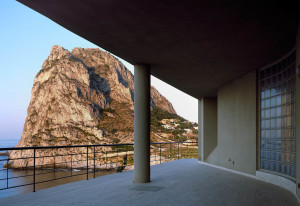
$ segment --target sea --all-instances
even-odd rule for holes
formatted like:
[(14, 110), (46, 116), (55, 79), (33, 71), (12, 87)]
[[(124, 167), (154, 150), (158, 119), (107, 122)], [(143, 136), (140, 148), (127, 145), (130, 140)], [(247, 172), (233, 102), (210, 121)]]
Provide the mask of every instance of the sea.
[(19, 141), (19, 139), (4, 139), (0, 138), (0, 148), (13, 147), (15, 147)]
[[(33, 170), (8, 169), (4, 168), (4, 165), (7, 161), (7, 156), (0, 156), (0, 199), (20, 194), (26, 193), (33, 192), (33, 185), (24, 186), (20, 187), (15, 187), (22, 185), (31, 184), (33, 181)], [(55, 170), (55, 174), (52, 168), (47, 170), (36, 170), (36, 174), (43, 174), (36, 176), (37, 181), (45, 183), (36, 184), (36, 190), (39, 190), (64, 184), (81, 180), (86, 180), (86, 176), (85, 171), (75, 170), (65, 170), (61, 169)], [(0, 148), (15, 147), (20, 139), (0, 139)], [(96, 177), (105, 175), (115, 173), (114, 171), (101, 171), (96, 173)], [(43, 182), (53, 179), (53, 177), (59, 178), (60, 177), (70, 176), (71, 175), (78, 175), (68, 178), (60, 179), (47, 182)], [(92, 172), (89, 174), (89, 178), (93, 178), (94, 176)]]
[[(3, 160), (7, 159), (7, 156), (0, 156), (0, 189), (2, 189), (6, 187), (7, 185), (7, 181), (5, 178), (7, 177), (7, 172), (3, 166), (6, 161)], [(0, 148), (2, 148), (15, 147), (17, 144), (19, 140), (20, 139), (6, 139), (0, 138)], [(17, 190), (11, 189), (13, 190), (0, 190), (0, 198), (8, 197), (13, 195), (18, 194)], [(11, 171), (7, 171), (10, 173), (8, 175), (11, 176), (13, 175)], [(0, 152), (4, 152), (2, 151), (0, 151)], [(21, 193), (20, 191), (19, 193)]]

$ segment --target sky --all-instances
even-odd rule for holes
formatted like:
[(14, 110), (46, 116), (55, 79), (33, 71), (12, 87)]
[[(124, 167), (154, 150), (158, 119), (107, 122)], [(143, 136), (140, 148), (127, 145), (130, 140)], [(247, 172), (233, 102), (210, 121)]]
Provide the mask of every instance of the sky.
[[(41, 68), (43, 62), (48, 56), (53, 45), (59, 45), (71, 51), (74, 47), (91, 48), (101, 48), (101, 45), (96, 45), (67, 30), (49, 19), (21, 4), (13, 0), (1, 0), (0, 5), (0, 139), (18, 139), (21, 137), (24, 124), (30, 99), (30, 94), (35, 76)], [(197, 122), (198, 104), (196, 99), (182, 92), (152, 76), (151, 79), (151, 84), (157, 88), (159, 92), (167, 98), (173, 105), (177, 114), (193, 122)], [(128, 69), (132, 72), (134, 67), (130, 64), (118, 57)]]

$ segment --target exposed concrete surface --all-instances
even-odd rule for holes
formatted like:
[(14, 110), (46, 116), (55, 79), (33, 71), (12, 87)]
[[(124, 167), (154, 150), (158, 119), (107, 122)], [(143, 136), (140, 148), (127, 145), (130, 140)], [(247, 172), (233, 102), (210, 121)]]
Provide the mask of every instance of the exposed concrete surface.
[[(296, 176), (297, 184), (300, 183), (300, 166), (299, 168), (300, 162), (300, 154), (299, 150), (300, 146), (300, 128), (299, 124), (300, 120), (300, 100), (299, 102), (300, 96), (300, 76), (298, 75), (296, 75), (296, 125), (297, 123), (296, 130), (296, 146), (297, 150), (296, 155), (296, 165), (298, 165), (296, 168)], [(296, 41), (296, 68), (297, 66), (300, 70), (300, 23), (299, 21), (298, 31)], [(299, 199), (300, 197), (300, 188), (297, 187), (297, 192)]]
[(256, 171), (256, 175), (255, 177), (256, 179), (276, 185), (277, 185), (291, 192), (295, 195), (296, 195), (296, 185), (293, 181), (278, 175), (273, 174), (265, 172), (260, 171)]
[(17, 0), (78, 35), (114, 54), (132, 64), (142, 63), (151, 64), (151, 74), (169, 84), (197, 98), (216, 96), (217, 89), (223, 85), (251, 71), (262, 67), (279, 58), (288, 52), (294, 47), (299, 17), (298, 1), (268, 1), (254, 0), (232, 1), (224, 0), (202, 1), (172, 1), (134, 0), (124, 3), (124, 0), (105, 1), (87, 0)]
[[(247, 177), (222, 170), (198, 163), (198, 160), (180, 160), (153, 166), (151, 168), (152, 178), (152, 182), (143, 184), (133, 183), (133, 171), (104, 176), (86, 181), (81, 181), (42, 190), (32, 193), (20, 195), (3, 199), (0, 199), (0, 205), (10, 206), (11, 205), (34, 206), (39, 205), (48, 206), (56, 205), (71, 206), (87, 205), (91, 206), (98, 205), (120, 205), (124, 206), (129, 205), (187, 205), (224, 206), (266, 206), (270, 205), (275, 206), (297, 206), (298, 204), (295, 196), (291, 193), (277, 186)], [(146, 189), (149, 185), (149, 190)]]
[[(283, 177), (269, 173), (266, 172), (256, 171), (256, 175), (253, 175), (241, 172), (223, 167), (218, 166), (201, 161), (198, 162), (201, 164), (208, 165), (211, 167), (212, 167), (223, 170), (240, 175), (248, 177), (268, 183), (281, 187), (288, 191), (289, 191), (296, 196), (297, 196), (296, 191), (296, 186), (295, 182)], [(297, 197), (299, 203), (300, 203), (300, 199)]]
[(202, 158), (201, 160), (202, 150), (202, 132), (201, 127), (203, 123), (202, 122), (202, 118), (201, 107), (202, 103), (201, 99), (199, 100), (198, 98), (198, 160), (200, 160), (201, 162)]
[(134, 168), (135, 166), (134, 175), (134, 181), (138, 183), (145, 183), (150, 181), (150, 109), (149, 105), (150, 99), (150, 67), (146, 65), (140, 65), (134, 65), (134, 100), (134, 160)]
[(217, 145), (217, 134), (218, 136), (217, 129), (218, 125), (217, 118), (218, 114), (217, 113), (217, 98), (202, 98), (199, 106), (198, 111), (200, 110), (199, 114), (197, 115), (201, 115), (201, 121), (199, 122), (200, 128), (201, 126), (200, 133), (200, 141), (197, 142), (201, 142), (201, 159), (202, 161), (206, 161), (207, 156), (214, 150)]
[(207, 158), (207, 162), (212, 164), (250, 174), (255, 175), (256, 169), (256, 72), (251, 72), (238, 79), (222, 87), (218, 92), (218, 144), (216, 148)]

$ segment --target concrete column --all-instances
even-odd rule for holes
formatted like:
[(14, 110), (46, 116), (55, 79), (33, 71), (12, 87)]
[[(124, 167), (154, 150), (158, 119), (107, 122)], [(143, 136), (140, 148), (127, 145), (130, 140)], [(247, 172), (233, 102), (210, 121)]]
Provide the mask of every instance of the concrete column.
[(134, 66), (134, 182), (139, 183), (143, 183), (150, 182), (150, 67), (146, 65), (139, 64)]
[(198, 138), (201, 145), (200, 153), (201, 159), (201, 161), (205, 161), (208, 156), (213, 150), (217, 145), (217, 98), (202, 98), (198, 103), (198, 110), (199, 114), (198, 115), (199, 121), (200, 133), (198, 133)]
[[(297, 194), (299, 198), (300, 196), (300, 189), (298, 186), (298, 185), (300, 182), (300, 78), (297, 74), (296, 79), (296, 180)], [(297, 36), (296, 43), (296, 67), (300, 68), (300, 23), (299, 23)]]
[(198, 100), (198, 160), (200, 160), (201, 162), (202, 158), (201, 160), (202, 152), (202, 142), (201, 138), (202, 134), (201, 136), (202, 128), (201, 130), (202, 126), (202, 122), (201, 121), (202, 117), (201, 113), (202, 115), (201, 110), (201, 100), (202, 99)]

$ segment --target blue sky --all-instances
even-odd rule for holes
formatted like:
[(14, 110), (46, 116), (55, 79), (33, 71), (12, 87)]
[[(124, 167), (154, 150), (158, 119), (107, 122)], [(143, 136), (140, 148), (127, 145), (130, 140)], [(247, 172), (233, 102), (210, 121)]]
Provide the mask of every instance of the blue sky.
[[(30, 99), (30, 93), (35, 75), (39, 71), (44, 60), (48, 57), (50, 50), (53, 45), (59, 45), (71, 51), (74, 47), (93, 48), (99, 47), (67, 30), (45, 17), (23, 5), (13, 0), (1, 0), (0, 5), (0, 138), (6, 138), (19, 139), (21, 136), (25, 120)], [(178, 114), (191, 121), (197, 121), (197, 100), (161, 81), (156, 78), (152, 77), (151, 82), (158, 90), (162, 95), (166, 96), (173, 105)], [(133, 66), (123, 61), (127, 68), (133, 71)]]

